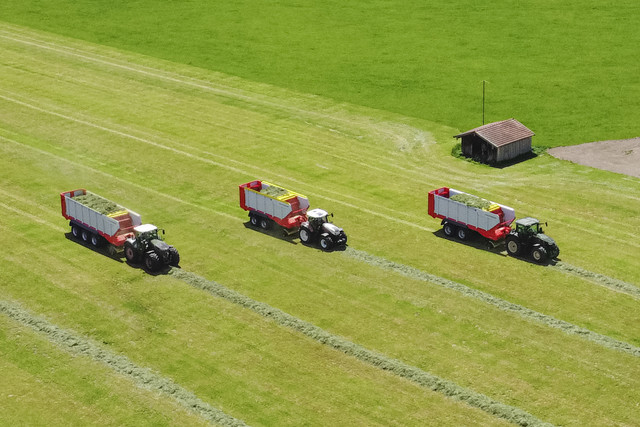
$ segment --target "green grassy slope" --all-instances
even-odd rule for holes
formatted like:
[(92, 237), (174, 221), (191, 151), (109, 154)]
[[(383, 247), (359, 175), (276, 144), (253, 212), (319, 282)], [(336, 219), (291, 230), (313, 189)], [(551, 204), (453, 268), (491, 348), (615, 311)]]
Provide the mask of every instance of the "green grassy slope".
[[(493, 421), (487, 415), (448, 400), (337, 353), (172, 277), (150, 276), (64, 238), (58, 192), (83, 186), (142, 214), (144, 219), (167, 229), (167, 239), (182, 251), (182, 268), (218, 282), (368, 348), (447, 379), (556, 424), (625, 424), (638, 418), (633, 405), (640, 397), (638, 358), (565, 333), (461, 293), (362, 261), (360, 250), (451, 280), (638, 347), (638, 298), (554, 266), (544, 267), (442, 238), (437, 221), (426, 215), (426, 192), (446, 184), (514, 207), (519, 216), (534, 215), (549, 221), (549, 233), (560, 243), (562, 262), (638, 287), (640, 280), (640, 245), (625, 224), (640, 211), (639, 180), (569, 164), (544, 156), (500, 171), (449, 157), (451, 128), (427, 122), (296, 93), (223, 75), (32, 32), (9, 25), (0, 28), (1, 63), (0, 118), (2, 230), (16, 248), (2, 255), (4, 298), (18, 300), (33, 311), (115, 348), (139, 364), (158, 370), (222, 410), (251, 424), (343, 423), (356, 424), (423, 424), (426, 417), (436, 424), (469, 424)], [(257, 178), (268, 179), (309, 196), (313, 206), (331, 210), (349, 235), (351, 250), (329, 254), (247, 228), (246, 215), (237, 205), (237, 184)]]
[(638, 2), (627, 0), (607, 5), (598, 0), (563, 2), (544, 0), (524, 2), (495, 1), (485, 4), (469, 1), (403, 2), (379, 0), (353, 5), (337, 2), (266, 2), (252, 0), (215, 2), (199, 1), (182, 2), (128, 1), (105, 2), (58, 0), (44, 2), (5, 0), (0, 5), (0, 19), (44, 30), (284, 87), (446, 124), (458, 131), (476, 127), (482, 122), (482, 81), (487, 79), (487, 122), (515, 117), (536, 132), (535, 144), (551, 146), (638, 136), (640, 86), (635, 48), (640, 44), (640, 35), (637, 30)]

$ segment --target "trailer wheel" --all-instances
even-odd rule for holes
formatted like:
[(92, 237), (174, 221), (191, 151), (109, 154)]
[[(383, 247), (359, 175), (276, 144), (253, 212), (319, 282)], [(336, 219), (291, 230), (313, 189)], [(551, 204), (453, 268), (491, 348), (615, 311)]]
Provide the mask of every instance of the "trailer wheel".
[(320, 245), (323, 251), (330, 251), (333, 247), (333, 240), (328, 236), (322, 236), (320, 240)]
[(265, 218), (260, 218), (260, 227), (265, 230), (266, 230), (270, 229), (271, 225), (271, 221), (269, 219)]
[(160, 268), (161, 264), (161, 262), (159, 256), (154, 252), (150, 252), (146, 254), (144, 262), (145, 262), (145, 267), (146, 267), (148, 271), (156, 271)]
[(98, 247), (102, 246), (102, 240), (100, 236), (96, 234), (92, 234), (91, 237), (91, 243), (94, 247)]
[(299, 231), (299, 234), (301, 242), (306, 243), (308, 243), (311, 239), (311, 232), (306, 227), (302, 227)]
[(255, 227), (257, 227), (259, 224), (259, 219), (256, 215), (252, 214), (250, 214), (250, 223)]
[(515, 256), (520, 254), (522, 248), (522, 244), (518, 241), (518, 239), (512, 236), (508, 236), (506, 240), (506, 249), (509, 255)]
[(535, 262), (542, 263), (547, 259), (547, 252), (545, 248), (540, 246), (537, 246), (532, 249), (531, 255)]
[(82, 230), (81, 233), (81, 238), (84, 242), (88, 242), (90, 239), (90, 233), (87, 231), (86, 230)]
[(79, 227), (76, 225), (72, 225), (71, 230), (72, 234), (75, 238), (79, 238), (80, 236), (81, 231)]
[(458, 228), (457, 233), (458, 238), (463, 241), (467, 240), (469, 237), (469, 230), (461, 227), (462, 228)]
[(452, 237), (455, 233), (455, 229), (456, 227), (449, 223), (446, 223), (443, 227), (443, 231), (446, 236), (448, 237)]

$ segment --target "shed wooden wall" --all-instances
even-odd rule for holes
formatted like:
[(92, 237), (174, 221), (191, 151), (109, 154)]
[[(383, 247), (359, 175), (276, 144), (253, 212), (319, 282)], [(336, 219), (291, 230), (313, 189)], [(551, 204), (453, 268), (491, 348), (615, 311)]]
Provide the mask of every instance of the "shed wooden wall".
[(526, 154), (530, 152), (532, 148), (532, 138), (528, 137), (503, 146), (498, 148), (496, 161), (501, 162), (513, 159), (521, 155)]

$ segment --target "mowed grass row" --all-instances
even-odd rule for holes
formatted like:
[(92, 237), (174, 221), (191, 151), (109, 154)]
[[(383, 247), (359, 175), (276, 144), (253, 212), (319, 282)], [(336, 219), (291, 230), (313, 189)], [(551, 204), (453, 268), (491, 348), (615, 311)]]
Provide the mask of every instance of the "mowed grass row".
[(100, 364), (86, 358), (73, 357), (30, 329), (0, 314), (0, 367), (3, 379), (0, 383), (0, 422), (4, 425), (121, 425), (125, 424), (184, 425), (208, 425), (204, 420), (180, 407), (170, 399), (153, 392), (132, 386), (129, 380), (115, 374)]
[[(147, 367), (191, 391), (201, 399), (238, 416), (251, 425), (298, 425), (303, 421), (310, 424), (391, 425), (421, 425), (431, 417), (447, 424), (474, 423), (501, 425), (505, 423), (481, 411), (453, 401), (350, 358), (216, 298), (202, 298), (202, 293), (179, 281), (166, 276), (150, 277), (139, 270), (128, 268), (127, 274), (119, 274), (124, 265), (67, 240), (57, 232), (14, 218), (10, 229), (2, 222), (2, 230), (10, 239), (30, 241), (34, 228), (40, 233), (42, 242), (58, 249), (52, 253), (30, 245), (17, 245), (17, 254), (4, 259), (2, 298), (21, 298), (33, 311), (43, 314), (58, 327), (72, 327), (80, 337), (78, 344), (82, 347), (82, 335), (100, 343), (107, 352), (124, 354), (138, 366)], [(73, 413), (73, 407), (83, 401), (82, 393), (91, 393), (105, 368), (97, 366), (97, 372), (87, 371), (80, 377), (89, 383), (74, 393), (60, 385), (60, 414)], [(105, 420), (110, 410), (114, 410), (124, 424), (136, 422), (137, 418), (124, 410), (111, 408), (119, 403), (117, 396), (104, 396), (95, 406), (104, 405)], [(143, 400), (130, 402), (133, 413), (153, 414), (154, 405)], [(25, 400), (24, 389), (13, 382), (7, 384), (7, 393)], [(65, 366), (68, 356), (53, 349), (52, 364)], [(44, 401), (34, 406), (34, 417), (44, 416), (50, 406)], [(21, 405), (14, 405), (7, 415), (20, 422)], [(194, 424), (184, 414), (182, 419), (167, 419), (167, 423)], [(50, 379), (47, 374), (35, 372), (33, 381)], [(47, 364), (35, 354), (30, 357), (34, 364)], [(135, 395), (136, 385), (130, 383), (125, 392)], [(15, 355), (3, 354), (2, 363), (8, 363)], [(139, 424), (154, 423), (154, 418), (139, 419)], [(95, 363), (78, 357), (77, 365)], [(86, 420), (86, 424), (100, 424), (100, 418)], [(54, 377), (49, 380), (56, 384), (59, 378)], [(72, 364), (64, 372), (74, 371)], [(14, 228), (30, 230), (19, 233)]]
[[(84, 63), (71, 74), (55, 72), (56, 89), (42, 85), (39, 110), (16, 102), (15, 86), (26, 82), (12, 73), (13, 82), (3, 125), (6, 134), (22, 141), (2, 147), (17, 161), (16, 170), (45, 171), (60, 178), (56, 184), (34, 172), (16, 182), (11, 194), (23, 194), (33, 187), (42, 206), (53, 203), (52, 218), (57, 216), (57, 184), (83, 180), (89, 188), (139, 212), (168, 229), (170, 239), (182, 252), (184, 266), (358, 343), (447, 378), (556, 423), (626, 417), (627, 380), (637, 376), (633, 359), (522, 321), (451, 293), (366, 266), (245, 229), (236, 205), (237, 183), (254, 178), (244, 170), (265, 173), (265, 164), (281, 178), (291, 175), (307, 188), (329, 187), (336, 194), (324, 203), (337, 203), (336, 216), (348, 231), (354, 246), (374, 252), (389, 251), (402, 260), (412, 259), (407, 246), (432, 263), (420, 266), (431, 271), (444, 269), (434, 252), (452, 255), (455, 251), (472, 253), (480, 260), (521, 271), (519, 292), (530, 307), (536, 298), (527, 299), (541, 277), (548, 279), (549, 290), (561, 285), (569, 288), (561, 301), (567, 306), (564, 317), (586, 315), (569, 291), (580, 289), (587, 304), (612, 296), (611, 304), (634, 306), (631, 298), (554, 271), (440, 239), (429, 232), (430, 222), (414, 227), (398, 223), (424, 217), (424, 206), (407, 210), (406, 219), (399, 217), (397, 206), (388, 200), (410, 201), (416, 194), (405, 194), (407, 187), (384, 179), (382, 162), (376, 171), (377, 181), (365, 168), (363, 151), (371, 144), (372, 158), (380, 158), (387, 149), (392, 176), (406, 180), (401, 164), (429, 179), (429, 172), (418, 167), (410, 157), (432, 147), (436, 154), (444, 145), (419, 143), (408, 156), (397, 150), (396, 139), (387, 139), (391, 128), (401, 136), (426, 134), (401, 123), (388, 125), (377, 123), (370, 127), (361, 115), (332, 127), (325, 126), (333, 110), (320, 117), (287, 118), (278, 105), (288, 103), (273, 98), (271, 109), (283, 115), (274, 120), (264, 104), (243, 107), (249, 117), (264, 118), (255, 122), (236, 118), (237, 127), (258, 135), (256, 126), (263, 125), (268, 136), (271, 120), (277, 121), (279, 130), (293, 128), (292, 135), (304, 135), (304, 128), (317, 140), (324, 136), (335, 146), (351, 143), (360, 150), (363, 166), (349, 174), (330, 164), (312, 168), (320, 143), (312, 155), (305, 151), (305, 141), (300, 141), (297, 162), (287, 161), (291, 154), (268, 140), (254, 143), (234, 159), (223, 162), (225, 139), (217, 147), (216, 118), (223, 115), (228, 105), (216, 103), (209, 92), (166, 87), (156, 81), (141, 84), (111, 72), (107, 77), (97, 66), (90, 78), (81, 80)], [(634, 332), (618, 318), (632, 319), (633, 313), (610, 313), (606, 305), (588, 313), (600, 329), (608, 328), (619, 337), (631, 338)], [(175, 127), (174, 114), (195, 126), (180, 139), (160, 132), (163, 123)], [(619, 392), (602, 398), (598, 391), (609, 375), (623, 383)], [(110, 99), (105, 82), (111, 79), (131, 95), (113, 91), (123, 97)], [(171, 93), (165, 109), (151, 102), (154, 91)], [(481, 277), (469, 267), (465, 282), (474, 287)], [(471, 182), (475, 166), (462, 163), (462, 176)], [(25, 89), (20, 102), (33, 102), (37, 92)], [(178, 107), (183, 96), (199, 99), (182, 110)], [(171, 173), (172, 181), (157, 176), (163, 164)], [(61, 96), (65, 89), (76, 88), (74, 100)], [(554, 299), (546, 312), (559, 310), (560, 303)], [(266, 157), (265, 152), (281, 154), (286, 161)], [(85, 95), (100, 100), (100, 108), (85, 100)], [(579, 392), (575, 392), (575, 374), (582, 380)], [(144, 115), (156, 107), (155, 122)], [(443, 164), (430, 176), (436, 183)], [(527, 177), (522, 171), (515, 178), (525, 184)], [(608, 372), (593, 370), (594, 360)], [(202, 110), (210, 120), (195, 120)], [(241, 151), (244, 138), (233, 139)], [(340, 115), (353, 107), (336, 107)], [(129, 115), (118, 117), (115, 113), (129, 109)], [(481, 176), (495, 171), (479, 168)], [(500, 288), (502, 282), (498, 279), (489, 284)], [(370, 176), (375, 186), (363, 185)], [(230, 106), (237, 115), (243, 108)], [(540, 366), (550, 367), (542, 376)], [(396, 219), (385, 223), (384, 215)], [(27, 84), (37, 86), (34, 77)], [(358, 191), (347, 189), (350, 182)], [(416, 231), (408, 234), (403, 226)], [(296, 172), (305, 168), (313, 173)], [(545, 164), (552, 159), (537, 159)]]
[(32, 314), (13, 302), (0, 300), (0, 313), (21, 326), (29, 328), (39, 333), (43, 339), (76, 356), (84, 356), (107, 366), (120, 375), (125, 376), (140, 388), (151, 390), (175, 400), (180, 405), (209, 422), (223, 426), (234, 427), (244, 427), (246, 424), (205, 403), (190, 392), (181, 387), (170, 380), (157, 374), (146, 368), (137, 366), (124, 356), (115, 354), (93, 341), (68, 330), (62, 329), (43, 318)]

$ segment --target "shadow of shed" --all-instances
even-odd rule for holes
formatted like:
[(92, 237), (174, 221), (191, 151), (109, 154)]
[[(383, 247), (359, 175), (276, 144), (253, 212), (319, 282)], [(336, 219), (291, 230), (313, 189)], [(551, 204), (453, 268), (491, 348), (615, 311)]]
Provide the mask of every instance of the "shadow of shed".
[(461, 150), (463, 155), (483, 163), (492, 164), (500, 163), (512, 160), (520, 156), (531, 153), (533, 132), (515, 119), (511, 119), (490, 123), (462, 133), (454, 136), (461, 140)]

